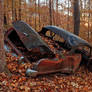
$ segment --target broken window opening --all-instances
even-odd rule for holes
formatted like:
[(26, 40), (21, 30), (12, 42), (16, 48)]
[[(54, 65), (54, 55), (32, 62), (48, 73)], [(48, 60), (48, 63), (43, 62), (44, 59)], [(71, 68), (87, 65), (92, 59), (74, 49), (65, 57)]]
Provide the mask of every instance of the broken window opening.
[[(48, 55), (48, 53), (46, 51), (47, 48), (44, 48), (44, 46), (41, 46), (36, 48), (32, 48), (33, 49), (27, 50), (27, 48), (24, 45), (19, 36), (15, 30), (10, 30), (12, 32), (8, 35), (8, 38), (12, 43), (15, 46), (15, 48), (17, 48), (21, 52), (23, 56), (25, 56), (28, 59), (28, 61), (32, 62), (31, 61), (36, 61), (42, 58), (46, 58), (46, 57), (49, 57), (50, 58), (54, 57), (51, 52), (49, 52), (50, 55)], [(45, 51), (42, 51), (42, 50), (45, 50)], [(22, 36), (22, 34), (21, 35)], [(51, 53), (51, 54), (50, 53)]]
[(24, 45), (20, 39), (16, 31), (14, 29), (8, 36), (9, 40), (13, 43), (18, 50), (21, 51), (24, 56), (30, 61), (32, 61), (32, 59), (31, 52), (30, 52), (26, 49)]
[[(11, 41), (19, 50), (23, 52), (27, 51), (27, 50), (21, 41), (18, 35), (14, 29), (8, 37), (10, 41), (11, 39)], [(20, 49), (20, 47), (21, 47), (21, 48)]]

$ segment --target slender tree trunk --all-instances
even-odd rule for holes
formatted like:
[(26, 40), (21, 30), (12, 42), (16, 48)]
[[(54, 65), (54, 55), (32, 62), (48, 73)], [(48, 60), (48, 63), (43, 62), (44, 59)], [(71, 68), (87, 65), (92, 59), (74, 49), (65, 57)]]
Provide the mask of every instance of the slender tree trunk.
[(58, 27), (58, 0), (56, 0), (56, 24)]
[(9, 23), (9, 19), (8, 10), (8, 0), (6, 1), (7, 3), (7, 10), (6, 8), (7, 12), (7, 25)]
[[(51, 24), (49, 22), (49, 17), (48, 13), (49, 15), (49, 11), (49, 10), (45, 12), (47, 12), (45, 16), (46, 24), (47, 25)], [(45, 0), (45, 6), (48, 7), (48, 0)]]
[(6, 3), (5, 5), (6, 1), (4, 1), (4, 24), (7, 25), (7, 14)]
[(67, 29), (69, 32), (69, 0), (68, 1), (68, 12), (67, 23)]
[(38, 7), (39, 19), (39, 30), (40, 28), (40, 0), (38, 0)]
[(84, 21), (86, 17), (86, 11), (85, 13), (86, 7), (86, 1), (88, 0), (84, 0)]
[(49, 19), (50, 17), (49, 21), (50, 19), (49, 24), (52, 25), (52, 5), (51, 1), (53, 0), (49, 0), (49, 13), (50, 16)]
[(12, 21), (16, 20), (15, 19), (14, 7), (14, 0), (12, 0)]
[(6, 64), (5, 61), (5, 56), (4, 45), (4, 41), (3, 28), (3, 0), (0, 0), (0, 72), (3, 72)]
[(17, 20), (17, 16), (16, 7), (15, 10), (15, 20)]
[(3, 0), (0, 0), (0, 72), (5, 72), (9, 74), (7, 75), (11, 75), (8, 69), (7, 68), (5, 60), (5, 56), (4, 43), (4, 37), (3, 26), (4, 22), (3, 24), (4, 19), (3, 14), (4, 9), (3, 6)]
[[(88, 42), (90, 38), (90, 12), (88, 12), (89, 16), (88, 14)], [(88, 3), (89, 7), (88, 11), (90, 11), (90, 0), (88, 1), (89, 5)]]
[[(49, 21), (50, 19), (49, 24), (52, 25), (52, 17), (53, 19), (52, 12), (52, 5), (53, 3), (52, 2), (54, 1), (50, 0), (49, 1), (49, 15), (50, 15), (49, 19), (50, 17)], [(51, 31), (50, 33), (51, 37), (53, 34)]]
[(83, 3), (82, 2), (84, 1), (80, 0), (80, 7), (82, 11), (83, 7), (82, 9), (83, 6)]
[(35, 1), (35, 17), (34, 15), (35, 23), (35, 31), (36, 29), (36, 0)]
[(21, 20), (21, 0), (19, 0), (19, 20)]
[(52, 17), (53, 23), (53, 25), (55, 25), (55, 21), (54, 10), (54, 6), (55, 0), (53, 0), (52, 3), (52, 15), (53, 19)]
[(79, 35), (80, 27), (80, 13), (79, 4), (79, 0), (74, 0), (74, 34)]
[(4, 16), (4, 24), (7, 25), (7, 18), (5, 13)]

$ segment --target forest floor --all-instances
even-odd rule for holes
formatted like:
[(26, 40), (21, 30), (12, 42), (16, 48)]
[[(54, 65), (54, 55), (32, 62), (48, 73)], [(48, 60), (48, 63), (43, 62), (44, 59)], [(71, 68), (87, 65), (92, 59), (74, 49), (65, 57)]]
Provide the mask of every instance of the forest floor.
[(71, 75), (63, 75), (60, 73), (58, 73), (46, 75), (35, 77), (37, 78), (26, 77), (25, 74), (26, 69), (32, 66), (32, 64), (28, 63), (19, 64), (18, 62), (18, 58), (16, 58), (10, 54), (8, 52), (6, 60), (7, 61), (7, 65), (12, 74), (12, 76), (10, 77), (7, 76), (7, 74), (3, 73), (0, 74), (0, 92), (92, 92), (92, 73), (87, 71), (87, 69), (81, 66), (78, 70), (78, 71)]
[[(20, 64), (19, 61), (19, 57), (12, 56), (11, 53), (6, 53), (6, 60), (8, 68), (12, 74), (12, 76), (10, 77), (7, 76), (7, 74), (3, 73), (0, 74), (0, 92), (92, 92), (92, 73), (87, 70), (84, 66), (81, 66), (74, 74), (70, 75), (64, 75), (60, 73), (57, 73), (45, 75), (39, 76), (34, 78), (30, 77), (26, 77), (25, 73), (27, 68), (31, 68), (32, 66), (32, 64), (27, 62), (23, 63)], [(49, 43), (51, 43), (50, 41)]]

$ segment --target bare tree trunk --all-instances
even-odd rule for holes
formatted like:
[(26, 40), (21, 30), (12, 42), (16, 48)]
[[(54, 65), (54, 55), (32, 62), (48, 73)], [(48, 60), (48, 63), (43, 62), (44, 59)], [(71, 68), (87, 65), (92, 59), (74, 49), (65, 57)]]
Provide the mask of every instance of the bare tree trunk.
[(52, 17), (53, 23), (53, 25), (55, 25), (55, 21), (54, 12), (54, 6), (55, 0), (53, 0), (52, 3), (52, 15), (53, 19)]
[(68, 12), (67, 23), (67, 29), (69, 32), (69, 0), (68, 1)]
[(7, 11), (6, 7), (5, 3), (6, 3), (4, 0), (4, 24), (7, 25), (7, 12), (6, 9)]
[(15, 19), (14, 7), (14, 0), (12, 0), (12, 21), (16, 20)]
[(7, 18), (5, 13), (4, 16), (4, 24), (7, 25)]
[(79, 0), (74, 0), (74, 34), (79, 35), (80, 27), (80, 13), (79, 4)]
[(56, 24), (58, 27), (58, 0), (56, 0)]
[(40, 28), (40, 0), (38, 0), (38, 7), (39, 19), (39, 30)]
[(10, 76), (10, 73), (8, 69), (7, 68), (5, 60), (5, 55), (4, 44), (4, 40), (3, 27), (3, 19), (4, 21), (3, 12), (4, 8), (3, 7), (3, 0), (0, 0), (0, 72), (7, 72)]
[[(46, 24), (47, 25), (51, 24), (49, 22), (49, 14), (48, 16), (49, 12), (49, 8), (46, 12), (47, 12), (45, 16)], [(49, 5), (48, 4), (49, 0), (45, 0), (45, 6), (48, 7)]]
[[(88, 12), (89, 16), (88, 14), (88, 42), (90, 38), (90, 12)], [(90, 0), (88, 1), (89, 5), (88, 3), (89, 7), (88, 11), (90, 11)]]
[(50, 25), (52, 25), (52, 0), (49, 0), (49, 9), (50, 21)]
[(3, 28), (3, 0), (0, 0), (0, 72), (3, 72), (4, 70), (5, 65), (6, 65), (5, 61), (5, 57), (4, 46), (4, 41)]
[(88, 0), (84, 0), (84, 7), (85, 5), (84, 12), (84, 21), (86, 17), (86, 11), (85, 13), (86, 7), (86, 1)]
[(17, 16), (16, 7), (15, 10), (15, 20), (17, 20)]
[(21, 20), (21, 0), (19, 0), (19, 20)]
[(7, 10), (6, 8), (7, 12), (7, 25), (9, 23), (9, 19), (8, 10), (8, 3), (9, 5), (8, 1), (9, 0), (5, 1), (7, 2), (7, 8), (6, 6)]
[[(82, 11), (83, 7), (82, 9), (83, 6), (83, 2), (82, 4), (83, 1), (81, 0), (80, 1), (80, 7)], [(84, 2), (85, 2), (86, 1), (84, 1)]]
[(34, 15), (35, 21), (35, 31), (36, 29), (36, 0), (35, 1), (35, 17)]

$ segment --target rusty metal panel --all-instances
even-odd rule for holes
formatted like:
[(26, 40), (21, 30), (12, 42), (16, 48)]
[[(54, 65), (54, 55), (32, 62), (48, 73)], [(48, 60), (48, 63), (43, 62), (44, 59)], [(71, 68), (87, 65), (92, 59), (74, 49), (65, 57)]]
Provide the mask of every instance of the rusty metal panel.
[(50, 49), (46, 43), (41, 39), (40, 35), (36, 32), (34, 31), (36, 30), (32, 30), (30, 26), (29, 26), (25, 23), (21, 21), (17, 21), (13, 23), (14, 25), (14, 27), (10, 28), (5, 34), (5, 42), (7, 42), (16, 53), (20, 56), (25, 56), (23, 57), (27, 60), (25, 61), (36, 61), (42, 58), (48, 58), (46, 57), (50, 58), (55, 56), (55, 55)]
[[(36, 71), (39, 71), (39, 72), (45, 72), (45, 71), (49, 71), (49, 70), (52, 71), (52, 70), (62, 69), (63, 71), (64, 69), (69, 69), (69, 70), (67, 70), (67, 71), (70, 71), (71, 70), (72, 72), (75, 72), (76, 69), (78, 68), (81, 61), (81, 55), (80, 54), (75, 54), (71, 56), (65, 56), (65, 58), (64, 59), (60, 59), (58, 61), (50, 60), (49, 59), (43, 59), (39, 61), (39, 62), (36, 68)], [(65, 70), (66, 71), (66, 70)], [(63, 72), (64, 72), (64, 71)]]
[[(25, 22), (21, 21), (17, 21), (13, 23), (13, 26), (16, 31), (18, 34), (21, 40), (24, 44), (25, 46), (28, 50), (34, 48), (36, 48), (44, 45), (45, 47), (49, 48), (47, 44), (43, 41), (38, 33), (27, 24)], [(22, 33), (22, 37), (21, 35)], [(21, 33), (21, 34), (20, 35), (20, 33)]]
[(29, 76), (36, 77), (38, 75), (47, 74), (51, 73), (60, 72), (65, 74), (69, 73), (68, 74), (74, 73), (78, 68), (80, 64), (81, 60), (81, 54), (75, 54), (71, 56), (67, 56), (63, 59), (58, 59), (57, 61), (49, 59), (43, 59), (39, 60), (37, 64), (33, 66), (33, 68), (32, 69), (28, 69), (26, 72), (27, 75)]

